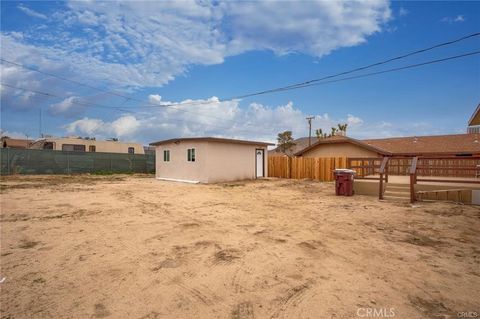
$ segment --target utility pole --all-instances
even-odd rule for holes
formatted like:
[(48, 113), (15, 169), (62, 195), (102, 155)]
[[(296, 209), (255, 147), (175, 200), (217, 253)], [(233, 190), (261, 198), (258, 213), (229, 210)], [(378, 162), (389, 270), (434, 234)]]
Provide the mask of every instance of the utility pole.
[(314, 116), (310, 116), (305, 119), (308, 121), (309, 127), (309, 144), (308, 144), (310, 147), (311, 143), (311, 127), (312, 119), (316, 118)]
[(42, 109), (40, 106), (39, 113), (39, 137), (41, 138), (43, 137), (42, 130)]

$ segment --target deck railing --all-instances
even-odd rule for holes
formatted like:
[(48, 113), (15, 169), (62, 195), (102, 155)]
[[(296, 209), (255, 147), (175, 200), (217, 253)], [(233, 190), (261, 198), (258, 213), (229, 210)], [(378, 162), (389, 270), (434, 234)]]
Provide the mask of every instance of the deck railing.
[(347, 159), (347, 167), (356, 171), (356, 179), (379, 180), (379, 199), (383, 199), (385, 188), (384, 183), (388, 183), (389, 175), (410, 176), (410, 200), (413, 204), (416, 200), (415, 185), (419, 182), (461, 183), (472, 184), (480, 184), (480, 156), (459, 157), (451, 156), (430, 156), (428, 157), (397, 157), (365, 158), (359, 157)]
[[(410, 199), (412, 204), (418, 199), (416, 198), (415, 185), (419, 182), (457, 183), (468, 184), (480, 184), (479, 172), (480, 170), (480, 156), (475, 156), (471, 157), (413, 157), (410, 169)], [(433, 178), (438, 176), (443, 178)]]

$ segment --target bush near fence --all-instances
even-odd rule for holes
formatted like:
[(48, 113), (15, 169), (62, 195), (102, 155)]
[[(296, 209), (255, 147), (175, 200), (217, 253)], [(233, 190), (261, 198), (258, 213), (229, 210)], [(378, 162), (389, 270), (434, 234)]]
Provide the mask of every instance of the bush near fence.
[(268, 176), (272, 177), (300, 179), (309, 179), (329, 182), (327, 181), (334, 181), (333, 170), (339, 168), (346, 168), (347, 158), (343, 157), (308, 158), (300, 157), (281, 157), (277, 156), (275, 157), (269, 157), (268, 162)]
[(155, 173), (155, 154), (127, 154), (115, 153), (73, 152), (50, 150), (20, 149), (2, 148), (0, 151), (1, 164), (0, 171), (2, 175), (21, 174), (60, 174), (83, 173)]

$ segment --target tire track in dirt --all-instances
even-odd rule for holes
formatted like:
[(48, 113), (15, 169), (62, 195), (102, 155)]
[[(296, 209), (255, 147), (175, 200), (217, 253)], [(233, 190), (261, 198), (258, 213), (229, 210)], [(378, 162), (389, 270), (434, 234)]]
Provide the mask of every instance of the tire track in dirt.
[(252, 273), (253, 269), (254, 268), (248, 267), (247, 267), (245, 262), (242, 262), (240, 266), (235, 270), (231, 281), (231, 285), (235, 294), (243, 293), (246, 288), (246, 274), (250, 275)]
[(312, 282), (308, 281), (303, 284), (293, 287), (287, 290), (283, 297), (278, 298), (279, 304), (276, 311), (271, 315), (270, 319), (279, 318), (296, 318), (289, 315), (292, 311), (291, 308), (296, 307), (300, 304), (304, 302), (306, 298), (310, 299), (311, 297), (305, 295), (312, 286)]

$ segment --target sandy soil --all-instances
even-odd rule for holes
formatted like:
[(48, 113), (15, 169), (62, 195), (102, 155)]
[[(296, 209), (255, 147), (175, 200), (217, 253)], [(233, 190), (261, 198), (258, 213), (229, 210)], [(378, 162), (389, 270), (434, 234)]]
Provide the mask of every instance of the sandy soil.
[(333, 184), (287, 180), (270, 180), (232, 184), (196, 185), (157, 181), (149, 176), (83, 176), (29, 177), (4, 177), (1, 182), (1, 278), (7, 277), (0, 285), (2, 318), (346, 318), (365, 318), (368, 310), (383, 311), (383, 317), (408, 318), (456, 318), (459, 311), (480, 312), (479, 303), (480, 272), (480, 211), (478, 207), (441, 203), (423, 203), (412, 206), (406, 203), (381, 202), (372, 197), (357, 196), (349, 198), (332, 196)]

